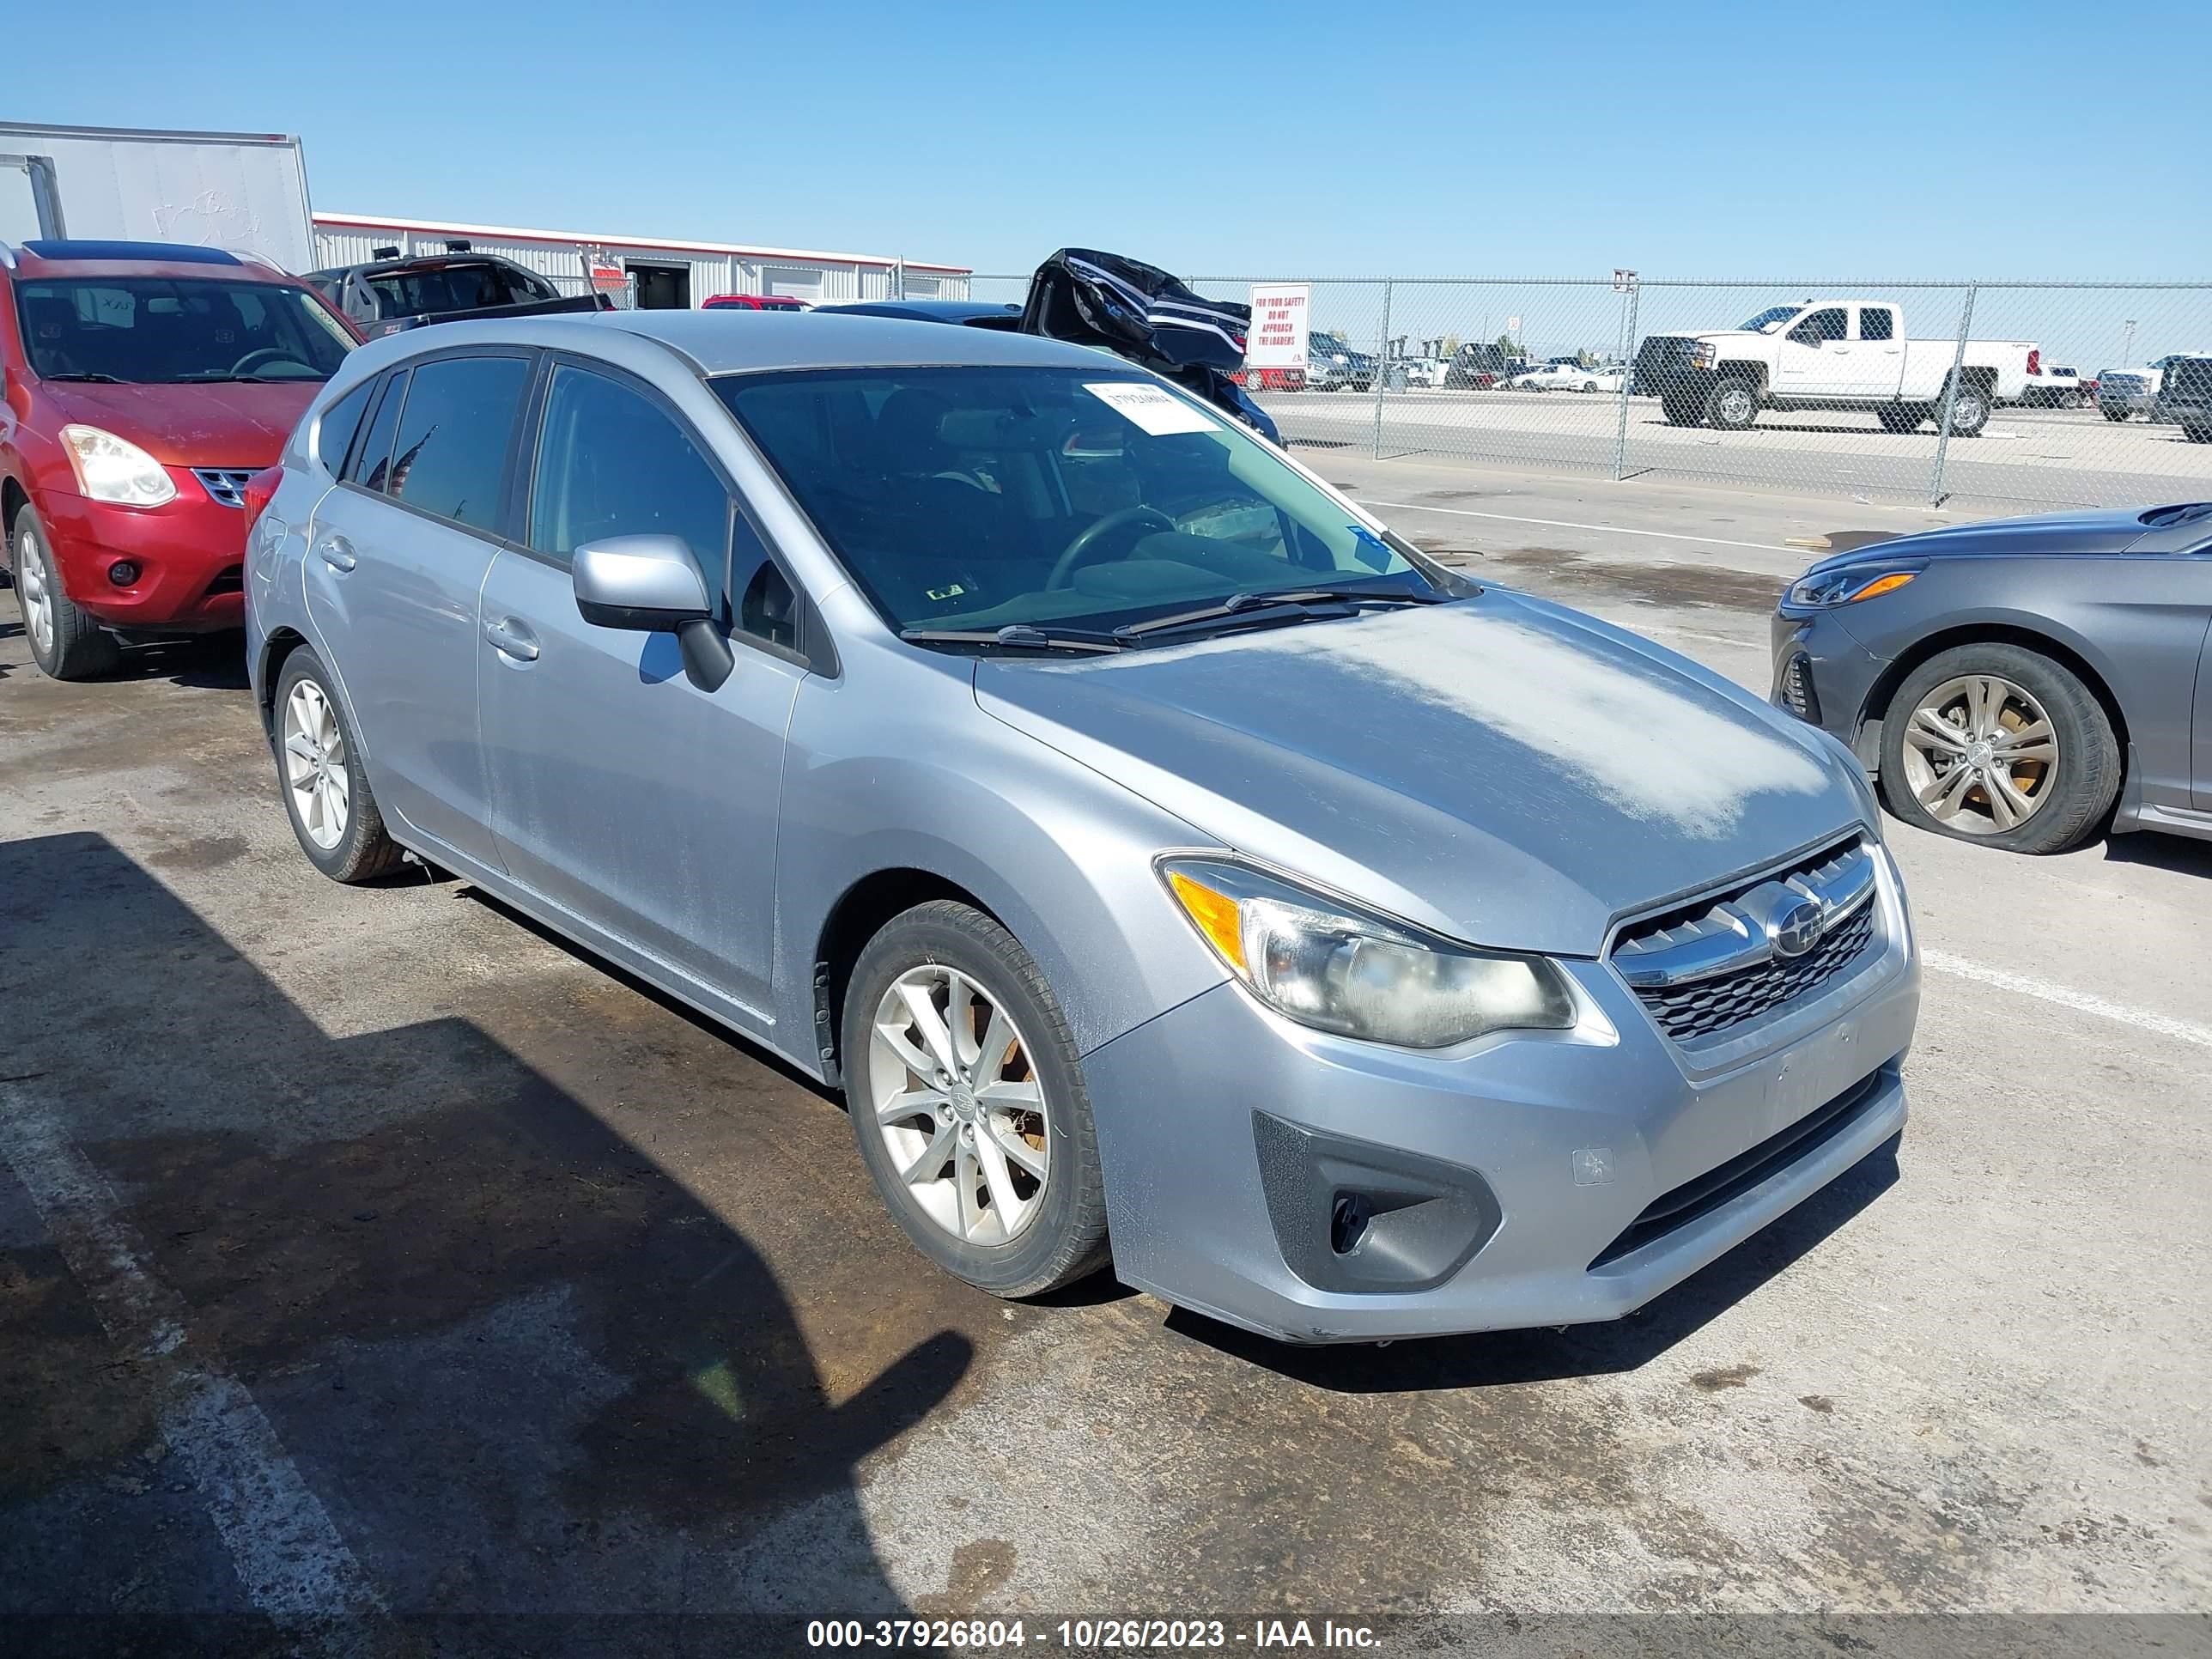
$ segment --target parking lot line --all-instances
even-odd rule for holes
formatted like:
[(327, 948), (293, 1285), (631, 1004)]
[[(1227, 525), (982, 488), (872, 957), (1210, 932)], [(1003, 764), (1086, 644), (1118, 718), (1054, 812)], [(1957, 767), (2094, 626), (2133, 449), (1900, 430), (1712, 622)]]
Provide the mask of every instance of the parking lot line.
[(1413, 511), (1610, 533), (1620, 533), (1709, 545), (1735, 547), (1788, 554), (1803, 551), (1778, 544), (1732, 540), (1714, 537), (1633, 528), (1619, 525), (1582, 523), (1421, 504), (1386, 501), (1358, 497), (1360, 506)]
[(1922, 959), (1924, 967), (2100, 1017), (2202, 1047), (2212, 1048), (2212, 1027), (2111, 1001), (2096, 994), (1977, 963), (1941, 950), (1923, 948)]
[(133, 1231), (118, 1217), (109, 1184), (26, 1090), (0, 1086), (0, 1154), (27, 1193), (64, 1261), (116, 1346), (145, 1363), (161, 1407), (161, 1431), (165, 1443), (184, 1460), (252, 1606), (285, 1626), (349, 1623), (385, 1611), (369, 1580), (249, 1391), (234, 1377), (194, 1351), (185, 1327), (182, 1299), (145, 1269)]

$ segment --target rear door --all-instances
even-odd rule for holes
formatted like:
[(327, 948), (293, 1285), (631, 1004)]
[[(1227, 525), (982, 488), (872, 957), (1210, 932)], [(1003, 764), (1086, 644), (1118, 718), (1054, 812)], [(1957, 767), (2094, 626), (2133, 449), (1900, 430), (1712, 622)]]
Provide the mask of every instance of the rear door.
[(1847, 350), (1836, 358), (1845, 395), (1875, 400), (1895, 398), (1901, 386), (1905, 349), (1896, 307), (1881, 304), (1853, 307), (1853, 337)]
[(319, 507), (306, 574), (307, 605), (352, 708), (380, 807), (409, 843), (434, 856), (441, 848), (497, 868), (476, 707), (479, 593), (496, 550), (494, 540), (513, 459), (514, 434), (532, 365), (527, 356), (460, 352), (420, 359), (388, 374), (340, 484)]
[[(774, 945), (773, 880), (786, 729), (805, 664), (793, 647), (790, 592), (703, 442), (653, 389), (605, 364), (555, 359), (545, 374), (520, 537), (501, 551), (486, 581), (477, 671), (500, 850), (510, 874), (602, 933), (712, 988), (764, 1024)], [(605, 629), (584, 621), (574, 599), (569, 557), (580, 544), (629, 534), (676, 534), (692, 550), (736, 651), (736, 667), (721, 687), (705, 692), (685, 675), (675, 635)]]

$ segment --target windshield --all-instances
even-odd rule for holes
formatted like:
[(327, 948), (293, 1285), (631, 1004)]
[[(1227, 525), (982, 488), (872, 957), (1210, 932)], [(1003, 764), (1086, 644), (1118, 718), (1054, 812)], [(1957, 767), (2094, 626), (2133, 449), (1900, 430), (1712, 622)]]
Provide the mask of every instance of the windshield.
[(187, 278), (88, 277), (25, 282), (18, 289), (19, 319), (31, 368), (42, 379), (161, 384), (216, 380), (321, 381), (328, 379), (356, 342), (307, 289), (260, 283)]
[(1774, 331), (1797, 314), (1803, 307), (1794, 306), (1779, 306), (1763, 311), (1738, 325), (1740, 331), (1766, 333)]
[(1352, 584), (1382, 592), (1432, 590), (1416, 568), (1239, 426), (1159, 385), (1102, 362), (1096, 368), (946, 368), (836, 370), (721, 377), (712, 383), (861, 588), (896, 627), (981, 631), (1022, 624), (1105, 628), (1250, 593)]

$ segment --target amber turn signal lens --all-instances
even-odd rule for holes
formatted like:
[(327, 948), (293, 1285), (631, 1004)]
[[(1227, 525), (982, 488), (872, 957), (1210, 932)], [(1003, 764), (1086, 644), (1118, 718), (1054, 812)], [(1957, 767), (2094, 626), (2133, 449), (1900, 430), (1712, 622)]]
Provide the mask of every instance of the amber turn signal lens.
[(1169, 884), (1190, 917), (1221, 955), (1241, 973), (1247, 970), (1243, 948), (1240, 907), (1236, 900), (1206, 885), (1182, 872), (1171, 870), (1167, 872)]
[(1916, 572), (1893, 572), (1879, 577), (1852, 594), (1847, 603), (1856, 603), (1899, 588), (1913, 580)]

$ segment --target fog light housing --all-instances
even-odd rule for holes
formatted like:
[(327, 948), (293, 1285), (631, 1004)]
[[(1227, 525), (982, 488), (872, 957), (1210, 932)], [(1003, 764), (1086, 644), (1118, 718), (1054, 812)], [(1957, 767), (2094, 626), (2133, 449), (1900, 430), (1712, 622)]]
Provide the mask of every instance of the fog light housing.
[(142, 573), (140, 565), (136, 562), (126, 558), (114, 561), (108, 568), (107, 577), (111, 584), (118, 587), (127, 587), (137, 582)]

